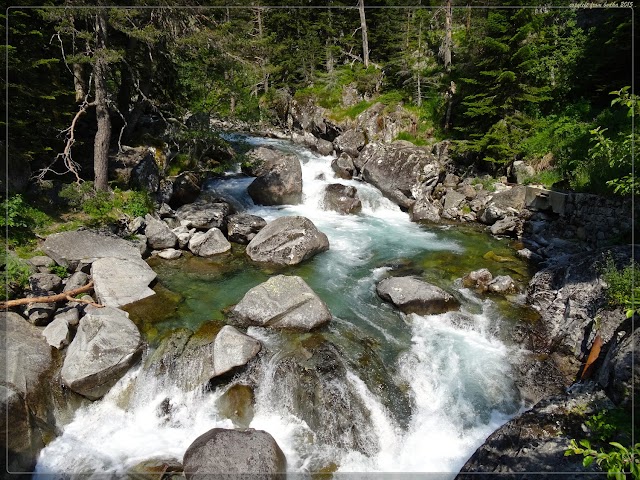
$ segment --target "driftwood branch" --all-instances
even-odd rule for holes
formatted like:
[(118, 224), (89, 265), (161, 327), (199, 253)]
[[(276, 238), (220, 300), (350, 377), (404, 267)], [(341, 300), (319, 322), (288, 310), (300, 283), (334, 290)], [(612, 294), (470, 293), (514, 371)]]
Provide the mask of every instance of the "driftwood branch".
[(52, 303), (60, 301), (69, 301), (81, 303), (86, 303), (98, 307), (102, 307), (104, 306), (90, 301), (73, 298), (76, 294), (85, 293), (93, 289), (93, 280), (85, 286), (55, 295), (27, 298), (23, 298), (0, 303), (0, 310), (5, 310), (12, 307), (34, 303)]

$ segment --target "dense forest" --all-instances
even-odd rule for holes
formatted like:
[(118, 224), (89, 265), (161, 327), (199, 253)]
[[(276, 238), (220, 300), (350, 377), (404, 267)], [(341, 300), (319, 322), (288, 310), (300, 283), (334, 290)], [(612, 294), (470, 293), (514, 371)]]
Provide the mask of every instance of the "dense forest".
[[(574, 9), (566, 7), (517, 8), (522, 2), (486, 2), (465, 6), (439, 1), (331, 1), (316, 8), (311, 1), (285, 2), (255, 1), (251, 7), (215, 2), (147, 7), (142, 1), (137, 8), (89, 8), (80, 2), (53, 2), (45, 8), (12, 8), (8, 10), (9, 168), (13, 176), (51, 178), (54, 172), (77, 170), (82, 177), (95, 178), (97, 189), (107, 189), (106, 171), (85, 164), (88, 157), (106, 158), (108, 149), (143, 142), (136, 134), (143, 114), (152, 114), (177, 128), (176, 141), (188, 145), (206, 133), (185, 127), (183, 120), (190, 115), (204, 113), (221, 118), (276, 122), (288, 99), (309, 97), (338, 116), (354, 116), (378, 100), (390, 106), (401, 104), (419, 118), (415, 127), (400, 136), (420, 145), (444, 138), (452, 139), (458, 161), (494, 172), (518, 159), (538, 165), (542, 181), (565, 188), (602, 193), (630, 193), (630, 117), (632, 73), (631, 9)], [(354, 85), (363, 100), (349, 109), (340, 109), (340, 96), (344, 85)]]

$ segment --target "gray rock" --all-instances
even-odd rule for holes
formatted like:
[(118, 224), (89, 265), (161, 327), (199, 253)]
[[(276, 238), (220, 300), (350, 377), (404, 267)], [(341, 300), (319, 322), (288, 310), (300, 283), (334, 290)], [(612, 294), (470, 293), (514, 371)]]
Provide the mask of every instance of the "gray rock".
[(213, 476), (228, 475), (238, 478), (250, 478), (258, 480), (276, 480), (282, 478), (286, 471), (286, 459), (282, 451), (274, 439), (265, 431), (250, 429), (243, 430), (214, 428), (197, 438), (188, 448), (184, 455), (183, 463), (185, 476), (189, 480), (208, 480)]
[(120, 238), (101, 235), (88, 231), (76, 231), (74, 232), (64, 232), (48, 236), (43, 245), (42, 250), (60, 265), (68, 267), (72, 271), (83, 265), (87, 265), (100, 258), (141, 259), (140, 251), (129, 242)]
[(146, 215), (145, 219), (146, 223), (145, 234), (149, 247), (155, 250), (161, 250), (175, 247), (177, 242), (177, 238), (166, 223), (153, 217), (150, 215)]
[(53, 317), (55, 313), (56, 309), (56, 303), (31, 303), (26, 306), (25, 313), (29, 320), (33, 325), (39, 326), (43, 326), (48, 324)]
[(198, 232), (193, 235), (189, 242), (188, 247), (191, 252), (195, 255), (203, 257), (207, 257), (227, 252), (231, 249), (231, 245), (218, 228), (212, 228), (206, 232)]
[(146, 146), (134, 147), (122, 146), (122, 151), (118, 152), (114, 157), (110, 159), (110, 164), (114, 169), (114, 173), (119, 180), (133, 188), (143, 189), (151, 193), (158, 191), (160, 180), (160, 175), (158, 167), (155, 161), (155, 148)]
[(454, 188), (459, 184), (460, 180), (460, 178), (454, 174), (450, 173), (447, 173), (442, 183), (446, 187), (450, 187)]
[(47, 256), (37, 256), (30, 258), (28, 261), (31, 265), (37, 268), (40, 267), (48, 268), (56, 265), (56, 262), (52, 259)]
[(61, 372), (62, 382), (72, 390), (92, 400), (102, 397), (126, 372), (138, 358), (141, 351), (141, 338), (137, 328), (128, 318), (127, 313), (115, 308), (106, 307), (99, 309), (90, 309), (80, 322), (76, 335), (68, 348)]
[(43, 296), (60, 292), (62, 285), (62, 280), (58, 275), (47, 273), (35, 273), (30, 276), (29, 279), (30, 290), (37, 296)]
[(157, 212), (161, 219), (175, 217), (176, 212), (168, 204), (164, 203), (163, 202)]
[(607, 353), (599, 372), (598, 379), (599, 383), (605, 387), (614, 404), (630, 408), (633, 402), (634, 380), (640, 378), (640, 355), (637, 354), (640, 348), (640, 329), (636, 328), (632, 333), (623, 336), (621, 340), (615, 338)]
[(158, 251), (158, 256), (161, 258), (169, 260), (173, 260), (181, 257), (182, 256), (182, 252), (181, 250), (177, 250), (173, 248), (168, 248), (170, 249), (163, 250), (159, 252)]
[(482, 291), (486, 291), (489, 283), (493, 280), (493, 276), (489, 270), (485, 268), (473, 271), (466, 275), (462, 279), (462, 283), (464, 287), (469, 288), (476, 288)]
[(376, 288), (377, 294), (384, 300), (392, 303), (405, 313), (416, 313), (422, 315), (438, 314), (458, 309), (459, 304), (455, 298), (440, 288), (412, 277), (390, 277), (379, 282)]
[(331, 313), (326, 305), (300, 277), (278, 275), (249, 290), (238, 304), (232, 310), (231, 315), (234, 320), (243, 325), (252, 325), (265, 326), (273, 328), (308, 331), (326, 324), (331, 320)]
[(233, 242), (246, 245), (253, 239), (260, 230), (266, 226), (267, 222), (262, 218), (258, 216), (245, 213), (239, 213), (228, 218), (227, 231), (229, 240)]
[(477, 192), (475, 188), (472, 186), (468, 184), (463, 184), (456, 189), (456, 191), (465, 196), (465, 199), (469, 201), (469, 200), (473, 200), (477, 196)]
[(529, 260), (533, 262), (538, 263), (542, 261), (542, 257), (534, 252), (527, 248), (524, 248), (517, 251), (516, 255), (522, 258)]
[(490, 228), (491, 233), (494, 235), (506, 235), (516, 237), (522, 232), (522, 222), (517, 216), (513, 215), (509, 215), (495, 222)]
[(535, 175), (535, 170), (532, 166), (528, 165), (523, 161), (514, 161), (512, 167), (512, 175), (515, 179), (518, 184), (523, 184), (525, 180), (530, 178)]
[(166, 480), (184, 478), (182, 474), (183, 470), (183, 465), (173, 458), (153, 458), (138, 463), (132, 467), (127, 469), (125, 478), (132, 480)]
[(437, 180), (441, 167), (439, 160), (429, 149), (402, 142), (394, 142), (390, 144), (370, 143), (362, 150), (355, 164), (360, 169), (364, 180), (379, 188), (384, 195), (402, 207), (409, 208), (416, 201), (413, 192), (417, 186)]
[(59, 350), (69, 344), (71, 335), (69, 329), (69, 325), (62, 316), (56, 316), (52, 322), (43, 330), (42, 334), (49, 345)]
[(510, 214), (517, 214), (524, 209), (525, 203), (526, 187), (519, 185), (495, 193), (486, 205), (484, 209), (479, 212), (480, 214), (478, 218), (481, 222), (490, 225)]
[(341, 153), (346, 153), (352, 157), (357, 157), (365, 145), (366, 143), (366, 137), (360, 130), (348, 130), (333, 140), (333, 144), (336, 150)]
[(144, 229), (145, 229), (146, 225), (144, 218), (140, 216), (138, 216), (131, 220), (127, 225), (127, 229), (129, 233), (134, 234), (143, 233)]
[(0, 380), (0, 405), (3, 413), (0, 417), (0, 430), (4, 433), (0, 438), (0, 445), (5, 451), (7, 461), (6, 468), (11, 471), (22, 472), (29, 472), (34, 469), (39, 452), (48, 440), (56, 435), (56, 428), (51, 423), (48, 395), (51, 389), (51, 381), (49, 375), (52, 364), (51, 348), (42, 336), (42, 330), (33, 326), (15, 312), (0, 312), (0, 320), (3, 326), (0, 330), (0, 356), (3, 360), (3, 374)]
[(212, 228), (225, 229), (227, 218), (231, 210), (229, 204), (225, 202), (221, 202), (214, 198), (204, 195), (192, 203), (184, 205), (177, 209), (176, 216), (184, 227), (205, 230)]
[(196, 232), (195, 228), (190, 229), (185, 226), (180, 226), (173, 229), (172, 230), (176, 236), (178, 241), (178, 248), (182, 249), (186, 248), (190, 240), (195, 233)]
[(321, 138), (318, 138), (316, 142), (315, 146), (318, 152), (322, 155), (329, 155), (333, 153), (333, 144), (330, 142)]
[(302, 198), (302, 172), (300, 163), (295, 155), (287, 154), (279, 154), (268, 157), (254, 173), (258, 173), (257, 177), (249, 186), (247, 190), (249, 194), (255, 203), (261, 205), (272, 205), (297, 204), (301, 202)]
[(132, 239), (128, 242), (133, 246), (138, 249), (141, 257), (146, 257), (149, 251), (146, 236), (141, 234), (135, 234)]
[(352, 158), (348, 154), (343, 152), (339, 157), (333, 159), (331, 163), (331, 167), (335, 174), (338, 178), (347, 179), (352, 179), (355, 172), (355, 166)]
[(265, 226), (253, 239), (247, 246), (246, 253), (253, 261), (289, 265), (294, 265), (312, 257), (318, 253), (329, 250), (329, 243), (325, 234), (319, 231), (309, 219), (299, 216), (279, 217)]
[(69, 325), (73, 327), (77, 326), (79, 322), (80, 317), (80, 313), (77, 307), (71, 307), (64, 310), (59, 310), (55, 316), (54, 321), (60, 320), (65, 322)]
[(258, 354), (261, 348), (261, 343), (257, 340), (249, 336), (242, 333), (230, 325), (225, 325), (217, 335), (214, 344), (214, 356), (213, 361), (214, 371), (212, 377), (223, 375), (233, 370), (238, 367), (245, 365)]
[(488, 285), (487, 283), (487, 288), (490, 292), (502, 294), (509, 294), (517, 292), (517, 288), (514, 281), (509, 275), (504, 275), (495, 277)]
[(448, 190), (444, 198), (444, 207), (443, 205), (444, 210), (449, 210), (456, 209), (460, 208), (465, 200), (466, 196), (454, 190)]
[(80, 271), (74, 273), (68, 278), (64, 288), (62, 292), (66, 292), (80, 288), (88, 284), (91, 278), (85, 273)]
[(441, 208), (433, 202), (429, 201), (426, 197), (422, 197), (415, 202), (410, 209), (410, 214), (411, 220), (416, 222), (421, 221), (435, 223), (439, 223), (441, 220), (440, 214), (441, 212)]
[(94, 291), (101, 304), (110, 307), (120, 307), (155, 294), (153, 290), (149, 288), (149, 284), (155, 280), (156, 274), (144, 260), (137, 259), (103, 258), (92, 263), (91, 272), (94, 282)]
[(362, 209), (362, 205), (360, 200), (358, 197), (356, 188), (352, 186), (347, 186), (339, 184), (330, 184), (326, 186), (323, 202), (325, 209), (339, 212), (345, 214), (358, 214)]

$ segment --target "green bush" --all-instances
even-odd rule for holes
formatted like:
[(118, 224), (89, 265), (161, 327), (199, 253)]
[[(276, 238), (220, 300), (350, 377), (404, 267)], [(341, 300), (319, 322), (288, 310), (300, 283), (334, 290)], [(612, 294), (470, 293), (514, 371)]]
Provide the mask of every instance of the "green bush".
[(423, 146), (428, 144), (428, 142), (423, 139), (416, 136), (408, 132), (400, 132), (396, 138), (396, 140), (403, 140), (408, 141), (418, 146)]
[(580, 440), (578, 443), (575, 439), (571, 439), (570, 446), (565, 452), (565, 456), (576, 455), (583, 455), (583, 466), (586, 468), (592, 465), (594, 462), (607, 472), (607, 477), (619, 480), (624, 480), (628, 477), (624, 474), (629, 473), (633, 479), (640, 478), (640, 443), (635, 444), (635, 446), (628, 448), (617, 442), (609, 442), (613, 449), (606, 451), (604, 449), (596, 450), (591, 447), (591, 443), (587, 440)]
[(634, 279), (640, 272), (637, 265), (633, 260), (627, 265), (619, 270), (610, 254), (606, 258), (600, 268), (600, 272), (607, 285), (605, 293), (608, 303), (612, 306), (621, 306), (627, 309), (627, 315), (630, 315), (640, 307), (640, 287), (634, 284)]
[(67, 267), (59, 265), (55, 265), (50, 267), (49, 268), (49, 272), (56, 275), (61, 278), (65, 278), (69, 276), (69, 271), (68, 273)]
[(523, 184), (526, 185), (536, 184), (540, 184), (544, 186), (549, 189), (553, 187), (553, 185), (562, 181), (563, 177), (561, 173), (557, 169), (553, 168), (554, 169), (544, 170), (535, 174), (524, 179)]
[(49, 217), (45, 213), (29, 204), (21, 194), (16, 194), (4, 200), (0, 205), (2, 212), (0, 216), (0, 227), (6, 228), (8, 242), (13, 245), (28, 242), (33, 236), (34, 229), (40, 227), (49, 221)]
[(0, 270), (2, 270), (3, 279), (0, 283), (0, 299), (13, 298), (16, 292), (20, 291), (26, 287), (28, 283), (28, 279), (31, 273), (31, 269), (27, 263), (14, 254), (8, 252), (3, 245), (0, 249)]

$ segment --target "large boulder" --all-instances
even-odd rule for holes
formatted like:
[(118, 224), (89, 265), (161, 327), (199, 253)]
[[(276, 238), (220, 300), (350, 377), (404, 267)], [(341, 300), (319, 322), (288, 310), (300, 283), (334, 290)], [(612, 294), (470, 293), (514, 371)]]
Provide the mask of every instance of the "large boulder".
[(155, 160), (155, 148), (143, 146), (137, 147), (131, 147), (123, 145), (121, 149), (114, 157), (110, 159), (109, 165), (112, 170), (114, 176), (119, 182), (123, 183), (131, 188), (143, 189), (149, 192), (154, 193), (158, 190), (160, 182), (160, 174), (158, 166)]
[(440, 223), (442, 208), (427, 197), (421, 197), (414, 203), (410, 209), (410, 216), (412, 221), (419, 222), (423, 221), (433, 223)]
[(99, 258), (140, 259), (141, 255), (139, 249), (126, 240), (116, 237), (107, 236), (84, 230), (58, 233), (48, 236), (41, 249), (58, 264), (73, 270), (90, 264)]
[(189, 250), (195, 255), (203, 257), (208, 257), (227, 252), (231, 249), (231, 245), (218, 228), (212, 228), (206, 232), (196, 232), (189, 241), (188, 246)]
[(156, 274), (143, 259), (101, 258), (92, 263), (91, 272), (94, 283), (94, 290), (98, 299), (102, 305), (113, 307), (120, 307), (155, 294), (155, 292), (148, 285), (156, 279)]
[(92, 400), (98, 399), (107, 393), (112, 386), (120, 379), (139, 357), (142, 345), (140, 333), (135, 325), (122, 310), (109, 307), (91, 309), (80, 321), (75, 337), (68, 348), (61, 372), (61, 377), (64, 384), (74, 391)]
[(594, 480), (603, 478), (603, 474), (594, 462), (591, 467), (585, 468), (582, 463), (583, 457), (579, 455), (565, 456), (565, 452), (569, 447), (571, 438), (584, 438), (584, 432), (580, 425), (594, 414), (614, 407), (611, 402), (602, 391), (573, 393), (542, 400), (531, 409), (511, 420), (491, 434), (464, 465), (455, 480), (491, 480), (496, 478), (523, 479), (533, 477), (530, 472), (536, 472), (535, 478), (550, 480), (561, 478), (576, 478)]
[(50, 371), (53, 363), (51, 349), (42, 335), (42, 330), (32, 325), (15, 312), (1, 312), (0, 345), (4, 373), (0, 379), (0, 402), (3, 413), (0, 417), (0, 444), (8, 461), (5, 468), (11, 472), (28, 472), (33, 470), (39, 452), (50, 438), (56, 434), (54, 426), (50, 424), (49, 405), (46, 399), (50, 386)]
[(146, 236), (149, 247), (155, 250), (161, 250), (175, 247), (177, 242), (177, 238), (166, 223), (157, 219), (150, 215), (146, 215), (145, 219), (146, 225), (144, 235)]
[(260, 230), (266, 226), (267, 222), (262, 218), (258, 216), (245, 213), (239, 213), (228, 218), (227, 231), (229, 240), (233, 242), (246, 245), (253, 239)]
[(347, 154), (347, 153), (342, 152), (339, 157), (333, 159), (331, 163), (331, 168), (335, 173), (336, 177), (347, 180), (352, 179), (355, 172), (355, 166), (352, 157)]
[[(600, 277), (599, 265), (603, 264), (606, 257), (609, 253), (619, 269), (628, 264), (635, 249), (635, 258), (640, 257), (640, 248), (629, 246), (619, 246), (571, 256), (537, 272), (529, 283), (527, 294), (527, 302), (541, 314), (540, 322), (546, 333), (545, 337), (549, 347), (560, 352), (582, 359), (588, 355), (588, 348), (595, 334), (595, 316), (606, 303), (604, 293), (605, 286)], [(605, 344), (610, 338), (603, 337)]]
[(333, 140), (333, 145), (338, 152), (343, 152), (353, 157), (357, 157), (366, 144), (366, 138), (363, 132), (356, 130), (348, 130)]
[(261, 344), (258, 340), (242, 333), (235, 328), (229, 325), (225, 325), (217, 335), (214, 342), (213, 373), (212, 377), (223, 375), (232, 371), (238, 367), (245, 365), (260, 352)]
[(640, 355), (637, 354), (640, 348), (640, 329), (637, 328), (630, 333), (625, 335), (621, 332), (612, 340), (602, 365), (598, 374), (598, 381), (604, 387), (615, 404), (630, 407), (634, 400), (634, 390), (633, 386), (634, 380), (640, 378)]
[(201, 195), (197, 200), (192, 203), (184, 205), (177, 209), (175, 215), (183, 226), (200, 230), (206, 230), (213, 228), (223, 229), (226, 227), (227, 217), (230, 213), (231, 209), (228, 203), (219, 201), (206, 195)]
[(274, 480), (282, 478), (286, 472), (286, 459), (282, 451), (274, 439), (266, 431), (250, 429), (243, 430), (214, 428), (197, 438), (188, 448), (184, 455), (183, 463), (185, 476), (189, 480), (206, 480), (220, 476), (231, 476), (235, 478), (248, 478), (264, 480)]
[[(248, 193), (256, 204), (267, 205), (298, 204), (302, 199), (302, 171), (300, 163), (296, 156), (261, 147), (260, 152), (266, 150), (270, 153), (261, 154), (261, 159), (255, 167), (251, 169), (251, 173), (258, 176), (248, 187)], [(257, 155), (254, 150), (253, 156)]]
[(234, 320), (243, 325), (252, 325), (265, 326), (273, 328), (308, 331), (326, 324), (331, 320), (331, 313), (326, 305), (300, 277), (279, 275), (271, 278), (267, 281), (249, 290), (238, 304), (232, 309), (231, 316)]
[(362, 209), (362, 205), (360, 200), (358, 197), (356, 188), (352, 186), (347, 186), (340, 184), (331, 184), (326, 186), (323, 202), (325, 209), (339, 212), (345, 214), (354, 214), (359, 213)]
[(376, 288), (377, 294), (384, 300), (393, 304), (405, 313), (415, 313), (423, 315), (437, 314), (457, 309), (459, 305), (458, 301), (452, 296), (440, 288), (418, 279), (411, 277), (390, 277), (379, 282)]
[(287, 216), (278, 218), (267, 224), (251, 241), (247, 246), (246, 253), (253, 261), (286, 265), (295, 265), (319, 253), (329, 249), (329, 243), (325, 234), (319, 231), (309, 219), (301, 216)]
[(438, 180), (442, 167), (438, 158), (431, 150), (423, 147), (417, 147), (407, 142), (398, 141), (390, 144), (370, 143), (362, 150), (356, 162), (356, 166), (360, 169), (364, 180), (379, 188), (384, 195), (402, 207), (409, 209), (415, 201), (414, 191), (418, 191), (423, 184), (431, 184)]
[(493, 224), (509, 215), (517, 215), (525, 208), (525, 201), (526, 187), (522, 185), (517, 185), (496, 193), (492, 197), (488, 202), (478, 217), (481, 222), (489, 225)]
[(173, 209), (177, 208), (181, 206), (195, 201), (200, 194), (202, 181), (200, 177), (193, 172), (181, 172), (171, 184), (171, 191), (168, 202)]

